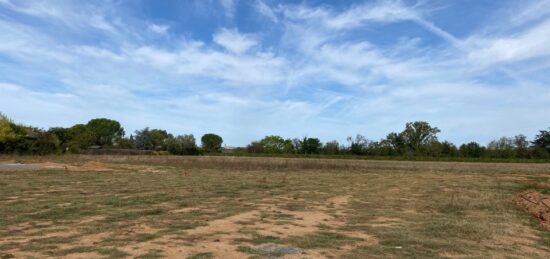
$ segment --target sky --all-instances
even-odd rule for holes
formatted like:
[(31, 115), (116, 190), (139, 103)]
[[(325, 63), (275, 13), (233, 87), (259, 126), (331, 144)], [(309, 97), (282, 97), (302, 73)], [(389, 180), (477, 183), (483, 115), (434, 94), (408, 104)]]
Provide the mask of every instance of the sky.
[(198, 139), (203, 133), (213, 132), (222, 136), (226, 145), (243, 146), (266, 135), (279, 135), (286, 138), (317, 137), (324, 141), (337, 140), (344, 144), (347, 136), (360, 134), (377, 141), (388, 133), (401, 131), (408, 121), (426, 121), (440, 129), (439, 139), (459, 144), (474, 141), (484, 144), (499, 137), (526, 134), (531, 140), (540, 130), (550, 128), (550, 0), (483, 0), (351, 1), (193, 0), (45, 1), (0, 0), (0, 111), (19, 123), (46, 128), (54, 126), (68, 127), (95, 118), (107, 117), (119, 121), (129, 134), (144, 127), (161, 128), (173, 134), (194, 134)]

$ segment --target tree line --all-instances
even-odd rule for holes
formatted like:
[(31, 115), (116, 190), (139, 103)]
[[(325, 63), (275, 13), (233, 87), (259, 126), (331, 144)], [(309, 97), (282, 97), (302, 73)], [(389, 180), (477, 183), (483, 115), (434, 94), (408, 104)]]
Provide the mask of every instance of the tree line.
[[(502, 137), (494, 140), (484, 146), (476, 142), (467, 143), (457, 146), (448, 141), (440, 141), (437, 136), (440, 130), (423, 121), (408, 122), (402, 131), (389, 133), (386, 137), (377, 141), (370, 140), (360, 134), (347, 138), (347, 143), (342, 144), (334, 140), (323, 143), (318, 138), (308, 137), (289, 139), (274, 135), (267, 136), (244, 147), (230, 151), (237, 154), (266, 154), (270, 155), (285, 154), (304, 154), (369, 156), (410, 157), (418, 156), (425, 157), (446, 157), (543, 159), (550, 159), (550, 130), (540, 130), (533, 140), (528, 140), (526, 136), (521, 134), (511, 137)], [(150, 150), (160, 154), (191, 155), (209, 154), (222, 152), (223, 137), (212, 133), (205, 134), (201, 137), (199, 146), (193, 134), (183, 135), (173, 135), (162, 129), (144, 128), (126, 136), (124, 129), (118, 121), (105, 118), (92, 119), (87, 124), (77, 124), (69, 128), (53, 127), (48, 130), (17, 124), (4, 115), (0, 113), (0, 153), (15, 154), (33, 154), (42, 155), (60, 153), (78, 153), (81, 149), (100, 148)]]

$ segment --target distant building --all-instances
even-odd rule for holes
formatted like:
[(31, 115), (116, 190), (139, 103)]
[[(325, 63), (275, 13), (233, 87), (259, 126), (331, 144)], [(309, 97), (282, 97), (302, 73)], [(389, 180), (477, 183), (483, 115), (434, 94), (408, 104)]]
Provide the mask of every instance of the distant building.
[(229, 146), (225, 146), (223, 147), (222, 148), (222, 153), (232, 153), (238, 150), (240, 147)]

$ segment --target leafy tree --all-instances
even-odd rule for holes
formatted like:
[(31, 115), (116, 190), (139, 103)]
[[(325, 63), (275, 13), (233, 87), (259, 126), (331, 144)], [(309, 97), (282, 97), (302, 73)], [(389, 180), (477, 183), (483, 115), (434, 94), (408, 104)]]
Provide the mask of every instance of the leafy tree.
[(16, 139), (18, 137), (18, 133), (16, 131), (15, 125), (8, 117), (1, 113), (0, 114), (0, 142), (12, 141)]
[(405, 143), (411, 150), (416, 152), (420, 150), (423, 145), (427, 145), (431, 142), (437, 140), (437, 134), (441, 131), (436, 127), (432, 127), (428, 122), (420, 121), (414, 122), (407, 122), (404, 131), (400, 134), (403, 139)]
[(540, 134), (537, 135), (532, 143), (537, 146), (539, 147), (547, 150), (547, 152), (550, 152), (550, 130), (542, 130), (541, 129)]
[(441, 154), (445, 156), (455, 156), (458, 154), (458, 150), (456, 146), (454, 144), (447, 141), (445, 141), (441, 143)]
[(135, 140), (133, 136), (131, 134), (129, 138), (124, 138), (126, 137), (121, 138), (116, 141), (115, 145), (117, 148), (126, 149), (135, 149)]
[(485, 149), (482, 147), (477, 143), (475, 142), (471, 142), (467, 144), (462, 144), (459, 149), (460, 154), (465, 157), (471, 157), (478, 158), (482, 156), (483, 156)]
[(30, 144), (28, 150), (29, 154), (45, 155), (60, 152), (60, 142), (56, 135), (39, 129), (33, 129), (31, 134), (34, 139), (26, 138), (33, 141), (29, 141)]
[(254, 141), (248, 145), (247, 146), (246, 148), (247, 152), (252, 153), (264, 153), (263, 145), (258, 141)]
[(88, 122), (86, 126), (91, 133), (94, 139), (94, 144), (102, 146), (109, 146), (113, 144), (116, 140), (123, 137), (125, 133), (119, 122), (114, 120), (103, 118), (96, 118), (98, 119), (93, 119)]
[(420, 148), (419, 152), (428, 156), (437, 157), (438, 157), (442, 156), (443, 150), (443, 144), (440, 142), (436, 140), (434, 140), (425, 145), (422, 145)]
[(167, 143), (166, 141), (167, 151), (176, 155), (196, 155), (200, 153), (196, 144), (195, 137), (191, 134), (192, 135), (181, 135), (174, 137), (168, 138)]
[(65, 151), (65, 148), (68, 147), (69, 142), (73, 139), (70, 128), (57, 127), (53, 127), (48, 130), (48, 134), (49, 133), (56, 136), (60, 143), (59, 144), (62, 149), (63, 147), (63, 151)]
[(301, 142), (301, 148), (300, 152), (304, 154), (315, 154), (319, 153), (322, 144), (318, 138), (314, 138), (304, 137)]
[(71, 152), (78, 152), (78, 150), (95, 144), (95, 138), (93, 134), (86, 125), (82, 124), (77, 124), (69, 128), (69, 133), (70, 139), (67, 146)]
[(385, 141), (384, 139), (384, 144), (390, 147), (390, 154), (388, 155), (401, 155), (405, 153), (406, 149), (406, 145), (405, 140), (403, 136), (403, 134), (399, 134), (394, 132), (387, 134)]
[(533, 147), (530, 153), (530, 157), (540, 159), (546, 159), (550, 158), (550, 151), (549, 153), (546, 149), (539, 146), (533, 146)]
[(286, 153), (294, 153), (295, 148), (293, 144), (292, 140), (288, 139), (285, 140), (285, 139), (279, 136), (272, 135), (264, 137), (262, 140), (258, 141), (260, 143), (262, 152), (274, 154), (277, 153), (277, 154)]
[(326, 143), (325, 144), (322, 149), (323, 149), (323, 153), (328, 154), (338, 154), (340, 151), (340, 145), (337, 140), (333, 140)]
[(206, 133), (208, 134), (204, 134), (201, 138), (201, 141), (202, 147), (205, 152), (210, 152), (214, 153), (217, 152), (221, 152), (221, 149), (223, 141), (222, 137), (218, 135), (211, 133)]
[(145, 129), (135, 131), (135, 145), (137, 149), (146, 150), (166, 150), (165, 146), (166, 142), (171, 136), (167, 131), (159, 129), (149, 129), (149, 127), (143, 128)]
[(491, 153), (490, 155), (494, 157), (505, 158), (509, 158), (513, 157), (514, 153), (514, 140), (513, 138), (505, 137), (501, 137), (500, 139), (494, 140), (490, 142), (487, 146), (487, 150)]
[(519, 158), (528, 158), (529, 156), (529, 141), (528, 141), (526, 136), (522, 134), (520, 134), (515, 136), (513, 140), (513, 144), (515, 149), (515, 156)]
[(347, 138), (347, 141), (350, 142), (350, 150), (351, 154), (356, 155), (363, 155), (367, 154), (369, 143), (369, 142), (363, 135), (357, 134), (354, 139), (351, 136)]

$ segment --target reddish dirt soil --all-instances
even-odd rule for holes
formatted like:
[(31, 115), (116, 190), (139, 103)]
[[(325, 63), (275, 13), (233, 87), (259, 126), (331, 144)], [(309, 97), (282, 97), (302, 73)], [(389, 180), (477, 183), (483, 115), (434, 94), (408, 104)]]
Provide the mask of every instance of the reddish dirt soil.
[(541, 193), (537, 191), (532, 190), (528, 190), (517, 195), (514, 200), (516, 203), (535, 217), (540, 220), (541, 223), (546, 229), (550, 230), (550, 196)]

